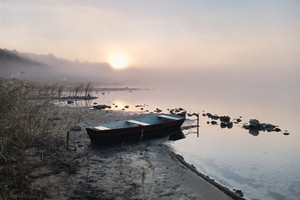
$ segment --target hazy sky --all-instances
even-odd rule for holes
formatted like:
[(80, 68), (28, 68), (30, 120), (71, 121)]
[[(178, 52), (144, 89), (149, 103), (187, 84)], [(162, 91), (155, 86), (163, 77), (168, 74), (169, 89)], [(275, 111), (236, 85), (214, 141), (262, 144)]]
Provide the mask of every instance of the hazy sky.
[(95, 62), (108, 62), (111, 55), (116, 54), (121, 54), (128, 60), (128, 64), (137, 67), (190, 67), (195, 68), (218, 67), (297, 67), (300, 63), (300, 0), (294, 0), (158, 0), (66, 0), (0, 0), (1, 19), (0, 24), (0, 47), (39, 54), (46, 54), (50, 53), (66, 59)]

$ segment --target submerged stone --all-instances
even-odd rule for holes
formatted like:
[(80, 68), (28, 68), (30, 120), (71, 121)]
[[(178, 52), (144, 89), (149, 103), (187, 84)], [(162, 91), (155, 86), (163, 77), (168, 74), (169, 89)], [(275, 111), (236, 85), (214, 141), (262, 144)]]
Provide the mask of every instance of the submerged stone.
[(212, 126), (213, 125), (217, 125), (217, 122), (213, 120), (214, 121), (211, 121)]
[(228, 123), (230, 122), (230, 117), (228, 116), (222, 116), (218, 118), (220, 119), (220, 121)]

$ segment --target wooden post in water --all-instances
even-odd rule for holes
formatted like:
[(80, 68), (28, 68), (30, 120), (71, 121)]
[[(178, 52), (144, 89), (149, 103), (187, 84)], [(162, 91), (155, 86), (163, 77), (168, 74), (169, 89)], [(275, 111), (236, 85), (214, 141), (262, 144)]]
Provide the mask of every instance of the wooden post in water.
[(69, 149), (69, 130), (67, 133), (67, 149)]
[(140, 141), (144, 140), (143, 139), (143, 134), (144, 128), (143, 126), (141, 132)]
[(197, 113), (196, 117), (197, 115), (197, 137), (199, 137), (199, 113)]

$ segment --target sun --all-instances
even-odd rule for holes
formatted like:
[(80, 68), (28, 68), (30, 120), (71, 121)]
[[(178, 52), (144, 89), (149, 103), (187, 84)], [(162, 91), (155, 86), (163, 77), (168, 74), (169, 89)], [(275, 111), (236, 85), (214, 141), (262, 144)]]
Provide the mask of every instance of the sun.
[(126, 58), (124, 58), (126, 57), (120, 54), (116, 54), (112, 55), (109, 59), (109, 64), (115, 69), (121, 69), (125, 68), (128, 64), (128, 62)]

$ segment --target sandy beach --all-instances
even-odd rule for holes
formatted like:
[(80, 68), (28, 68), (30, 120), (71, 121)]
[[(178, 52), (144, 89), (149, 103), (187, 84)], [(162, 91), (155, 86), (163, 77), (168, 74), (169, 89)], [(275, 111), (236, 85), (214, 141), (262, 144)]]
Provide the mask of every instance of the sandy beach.
[[(142, 142), (134, 144), (127, 144), (108, 146), (98, 148), (94, 148), (90, 145), (90, 141), (84, 127), (105, 123), (141, 116), (142, 114), (131, 112), (96, 110), (92, 110), (86, 107), (61, 107), (53, 106), (52, 112), (55, 119), (53, 122), (53, 131), (56, 138), (48, 143), (57, 143), (56, 148), (41, 150), (34, 148), (27, 151), (27, 166), (33, 166), (29, 168), (28, 178), (32, 181), (35, 189), (42, 190), (44, 199), (183, 199), (201, 199), (205, 200), (242, 199), (229, 190), (221, 186), (196, 170), (170, 149), (166, 138)], [(80, 132), (70, 131), (71, 125), (77, 125), (83, 128)], [(67, 149), (66, 142), (66, 137), (68, 130), (70, 134), (69, 150)]]

